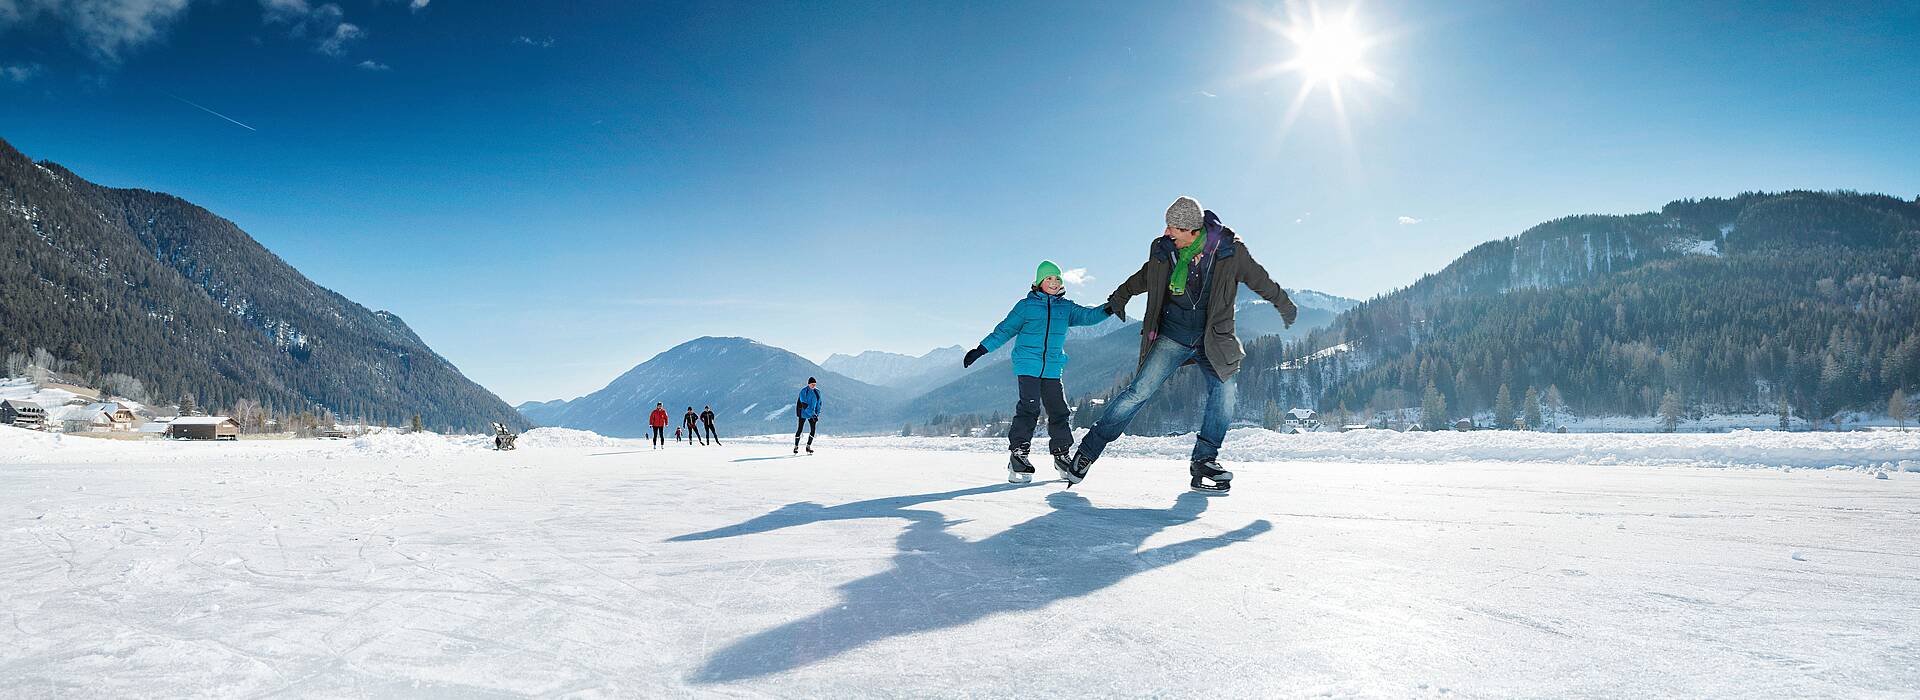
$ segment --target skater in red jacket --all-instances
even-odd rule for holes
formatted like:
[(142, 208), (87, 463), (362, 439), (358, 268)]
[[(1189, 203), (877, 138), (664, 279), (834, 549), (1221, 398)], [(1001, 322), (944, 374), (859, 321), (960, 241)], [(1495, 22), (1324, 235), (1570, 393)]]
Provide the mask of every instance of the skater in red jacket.
[(649, 422), (652, 429), (652, 442), (655, 448), (659, 449), (664, 447), (664, 429), (668, 422), (669, 417), (662, 403), (656, 403), (656, 408), (650, 413)]

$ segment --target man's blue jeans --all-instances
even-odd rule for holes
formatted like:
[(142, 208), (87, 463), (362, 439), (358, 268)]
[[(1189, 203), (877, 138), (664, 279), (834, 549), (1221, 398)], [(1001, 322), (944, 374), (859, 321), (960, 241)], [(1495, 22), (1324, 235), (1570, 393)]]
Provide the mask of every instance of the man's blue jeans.
[(1097, 460), (1107, 445), (1121, 435), (1143, 405), (1152, 398), (1170, 377), (1189, 359), (1200, 359), (1198, 366), (1207, 383), (1207, 398), (1202, 425), (1191, 458), (1196, 461), (1216, 458), (1230, 423), (1236, 402), (1235, 379), (1220, 379), (1197, 349), (1185, 346), (1161, 336), (1151, 347), (1145, 361), (1129, 386), (1112, 400), (1106, 411), (1082, 441), (1079, 453), (1090, 460)]

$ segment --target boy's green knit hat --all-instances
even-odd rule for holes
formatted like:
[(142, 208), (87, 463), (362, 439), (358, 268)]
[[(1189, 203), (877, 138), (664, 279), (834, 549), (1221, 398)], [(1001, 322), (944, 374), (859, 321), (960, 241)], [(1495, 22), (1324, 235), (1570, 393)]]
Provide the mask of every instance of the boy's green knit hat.
[(1037, 286), (1047, 278), (1061, 275), (1061, 269), (1053, 261), (1047, 260), (1043, 260), (1039, 265), (1036, 271), (1036, 276), (1033, 284)]

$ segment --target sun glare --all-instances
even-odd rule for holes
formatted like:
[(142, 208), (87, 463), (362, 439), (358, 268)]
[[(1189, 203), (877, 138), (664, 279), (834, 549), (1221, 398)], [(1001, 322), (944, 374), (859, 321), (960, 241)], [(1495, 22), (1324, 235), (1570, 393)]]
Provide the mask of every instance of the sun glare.
[(1257, 16), (1257, 20), (1275, 35), (1276, 61), (1255, 72), (1256, 78), (1269, 80), (1295, 76), (1298, 85), (1280, 128), (1282, 134), (1287, 132), (1316, 93), (1325, 93), (1343, 137), (1350, 138), (1348, 119), (1348, 101), (1363, 96), (1352, 94), (1357, 83), (1381, 89), (1386, 85), (1369, 64), (1369, 52), (1382, 40), (1365, 30), (1356, 13), (1357, 2), (1337, 11), (1324, 11), (1314, 0), (1297, 0), (1288, 3), (1285, 16)]
[(1294, 39), (1297, 49), (1296, 60), (1302, 73), (1315, 83), (1336, 83), (1344, 78), (1363, 76), (1366, 72), (1363, 62), (1366, 43), (1354, 32), (1348, 17), (1335, 22), (1308, 28)]

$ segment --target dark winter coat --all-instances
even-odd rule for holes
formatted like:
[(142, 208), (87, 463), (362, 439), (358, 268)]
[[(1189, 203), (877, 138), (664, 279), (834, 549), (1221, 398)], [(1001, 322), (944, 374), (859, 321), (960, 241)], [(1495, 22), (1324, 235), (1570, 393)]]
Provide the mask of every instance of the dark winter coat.
[[(1211, 267), (1202, 275), (1207, 288), (1206, 330), (1201, 341), (1204, 357), (1217, 376), (1226, 379), (1236, 374), (1245, 355), (1235, 329), (1235, 307), (1238, 285), (1244, 284), (1272, 304), (1290, 326), (1298, 311), (1285, 292), (1252, 256), (1233, 231), (1221, 224), (1215, 213), (1209, 210), (1204, 215), (1209, 241), (1189, 268), (1205, 264)], [(1142, 322), (1140, 364), (1144, 364), (1147, 354), (1158, 339), (1161, 316), (1170, 296), (1169, 284), (1176, 248), (1171, 240), (1164, 236), (1154, 239), (1147, 263), (1110, 294), (1108, 308), (1121, 309), (1132, 297), (1145, 293), (1149, 298)]]
[(700, 414), (700, 418), (705, 425), (710, 427), (713, 426), (715, 419), (715, 414), (710, 410), (705, 410)]
[(1016, 375), (1052, 379), (1060, 378), (1068, 359), (1064, 349), (1069, 327), (1093, 325), (1105, 320), (1108, 316), (1105, 309), (1078, 305), (1061, 295), (1050, 295), (1036, 289), (1015, 304), (1004, 320), (980, 342), (980, 346), (990, 352), (1013, 339), (1012, 363)]

